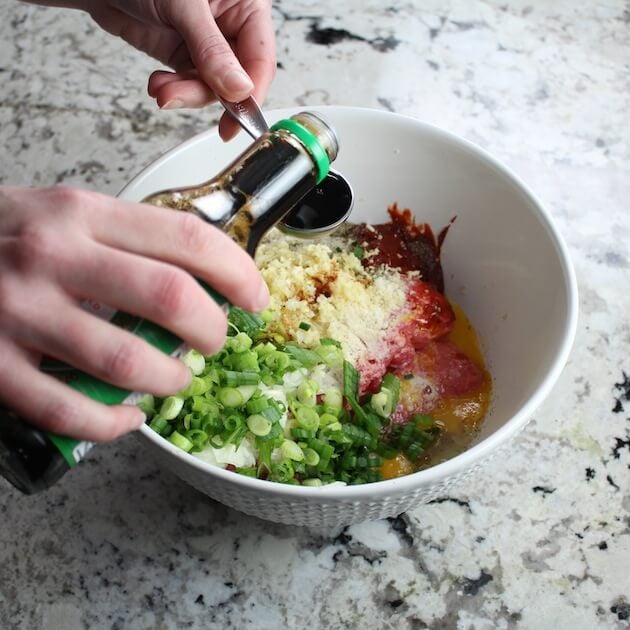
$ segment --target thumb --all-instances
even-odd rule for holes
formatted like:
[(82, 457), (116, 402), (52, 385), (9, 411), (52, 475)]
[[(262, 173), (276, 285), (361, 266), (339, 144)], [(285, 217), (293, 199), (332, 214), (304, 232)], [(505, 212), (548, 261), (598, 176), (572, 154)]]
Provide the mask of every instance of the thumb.
[(236, 102), (245, 99), (254, 90), (254, 84), (239, 62), (235, 54), (216, 23), (207, 2), (188, 1), (182, 5), (178, 5), (179, 9), (171, 18), (171, 23), (184, 39), (195, 67), (201, 79), (217, 94), (226, 100)]

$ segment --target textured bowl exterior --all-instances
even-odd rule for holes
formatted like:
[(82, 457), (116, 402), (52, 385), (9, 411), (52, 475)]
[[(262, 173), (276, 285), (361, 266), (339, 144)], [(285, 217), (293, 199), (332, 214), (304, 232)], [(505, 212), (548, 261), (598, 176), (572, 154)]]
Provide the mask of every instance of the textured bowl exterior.
[[(335, 486), (307, 488), (256, 480), (211, 466), (178, 449), (145, 426), (139, 432), (140, 439), (166, 467), (195, 488), (230, 507), (269, 521), (314, 527), (343, 525), (400, 514), (417, 504), (429, 502), (447, 493), (454, 485), (473, 474), (510, 443), (526, 425), (559, 376), (571, 348), (577, 323), (577, 291), (574, 271), (565, 246), (546, 210), (521, 181), (484, 151), (462, 139), (413, 119), (381, 111), (339, 107), (311, 107), (334, 125), (340, 138), (341, 153), (334, 166), (350, 180), (357, 195), (351, 221), (381, 222), (387, 219), (386, 207), (394, 201), (413, 209), (417, 217), (438, 229), (458, 215), (442, 250), (448, 296), (462, 306), (479, 334), (493, 382), (493, 401), (488, 417), (474, 443), (464, 453), (431, 468), (401, 478), (353, 487)], [(195, 185), (210, 178), (246, 147), (246, 138), (224, 145), (213, 130), (200, 135), (172, 150), (138, 175), (119, 195), (134, 202), (164, 187)], [(269, 121), (277, 120), (299, 111), (294, 109), (268, 112)]]

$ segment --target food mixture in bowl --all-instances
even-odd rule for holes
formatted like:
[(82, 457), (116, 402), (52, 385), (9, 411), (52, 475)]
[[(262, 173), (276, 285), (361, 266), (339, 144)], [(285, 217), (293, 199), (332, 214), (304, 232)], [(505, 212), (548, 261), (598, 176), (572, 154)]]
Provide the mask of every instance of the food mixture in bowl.
[(436, 238), (428, 225), (415, 223), (409, 210), (401, 212), (396, 205), (389, 208), (390, 221), (381, 225), (348, 224), (333, 235), (317, 241), (299, 240), (273, 231), (258, 248), (256, 260), (271, 292), (271, 306), (259, 316), (232, 307), (228, 340), (220, 353), (206, 358), (191, 349), (184, 358), (194, 375), (190, 386), (180, 394), (158, 401), (146, 396), (141, 403), (152, 428), (175, 445), (205, 461), (243, 474), (273, 481), (311, 486), (335, 483), (360, 484), (404, 475), (446, 460), (469, 446), (489, 407), (491, 384), (474, 332), (463, 311), (446, 299), (439, 251), (449, 226)]

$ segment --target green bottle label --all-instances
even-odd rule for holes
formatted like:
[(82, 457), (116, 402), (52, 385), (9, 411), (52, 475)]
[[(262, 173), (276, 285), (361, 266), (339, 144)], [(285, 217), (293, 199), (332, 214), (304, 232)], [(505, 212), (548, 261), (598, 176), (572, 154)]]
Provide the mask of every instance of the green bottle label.
[[(107, 383), (68, 365), (51, 359), (43, 359), (41, 366), (41, 370), (63, 381), (71, 387), (98, 402), (109, 405), (131, 402), (140, 395)], [(115, 312), (109, 321), (115, 325), (126, 330), (143, 339), (166, 354), (173, 355), (185, 347), (183, 342), (169, 331), (149, 321), (121, 312)], [(74, 467), (92, 447), (93, 443), (48, 433), (48, 437), (60, 452), (70, 467)], [(200, 283), (216, 302), (221, 305), (226, 303), (226, 299), (204, 283)]]

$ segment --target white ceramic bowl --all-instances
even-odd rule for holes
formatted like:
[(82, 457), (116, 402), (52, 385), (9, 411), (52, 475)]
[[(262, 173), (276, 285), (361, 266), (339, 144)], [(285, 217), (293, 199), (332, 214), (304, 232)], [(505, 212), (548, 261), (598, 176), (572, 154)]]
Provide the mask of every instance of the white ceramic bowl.
[[(567, 359), (575, 333), (577, 317), (577, 290), (574, 272), (566, 248), (549, 215), (527, 187), (505, 167), (475, 145), (417, 120), (381, 111), (339, 107), (301, 108), (319, 112), (337, 129), (341, 150), (334, 167), (348, 177), (357, 195), (351, 221), (381, 222), (387, 219), (386, 208), (395, 201), (438, 230), (457, 215), (442, 252), (447, 294), (463, 307), (478, 332), (493, 381), (493, 400), (489, 414), (474, 444), (466, 452), (429, 469), (397, 479), (351, 487), (314, 488), (290, 486), (250, 478), (210, 466), (176, 448), (145, 426), (140, 433), (146, 446), (156, 452), (158, 460), (196, 488), (226, 505), (264, 519), (307, 526), (338, 525), (395, 515), (444, 493), (450, 485), (470, 474), (524, 427), (557, 379)], [(215, 130), (201, 134), (172, 150), (139, 174), (119, 195), (136, 201), (161, 188), (196, 184), (213, 176), (247, 146), (245, 133), (231, 143), (223, 145)], [(272, 122), (300, 110), (269, 111), (268, 118)]]

